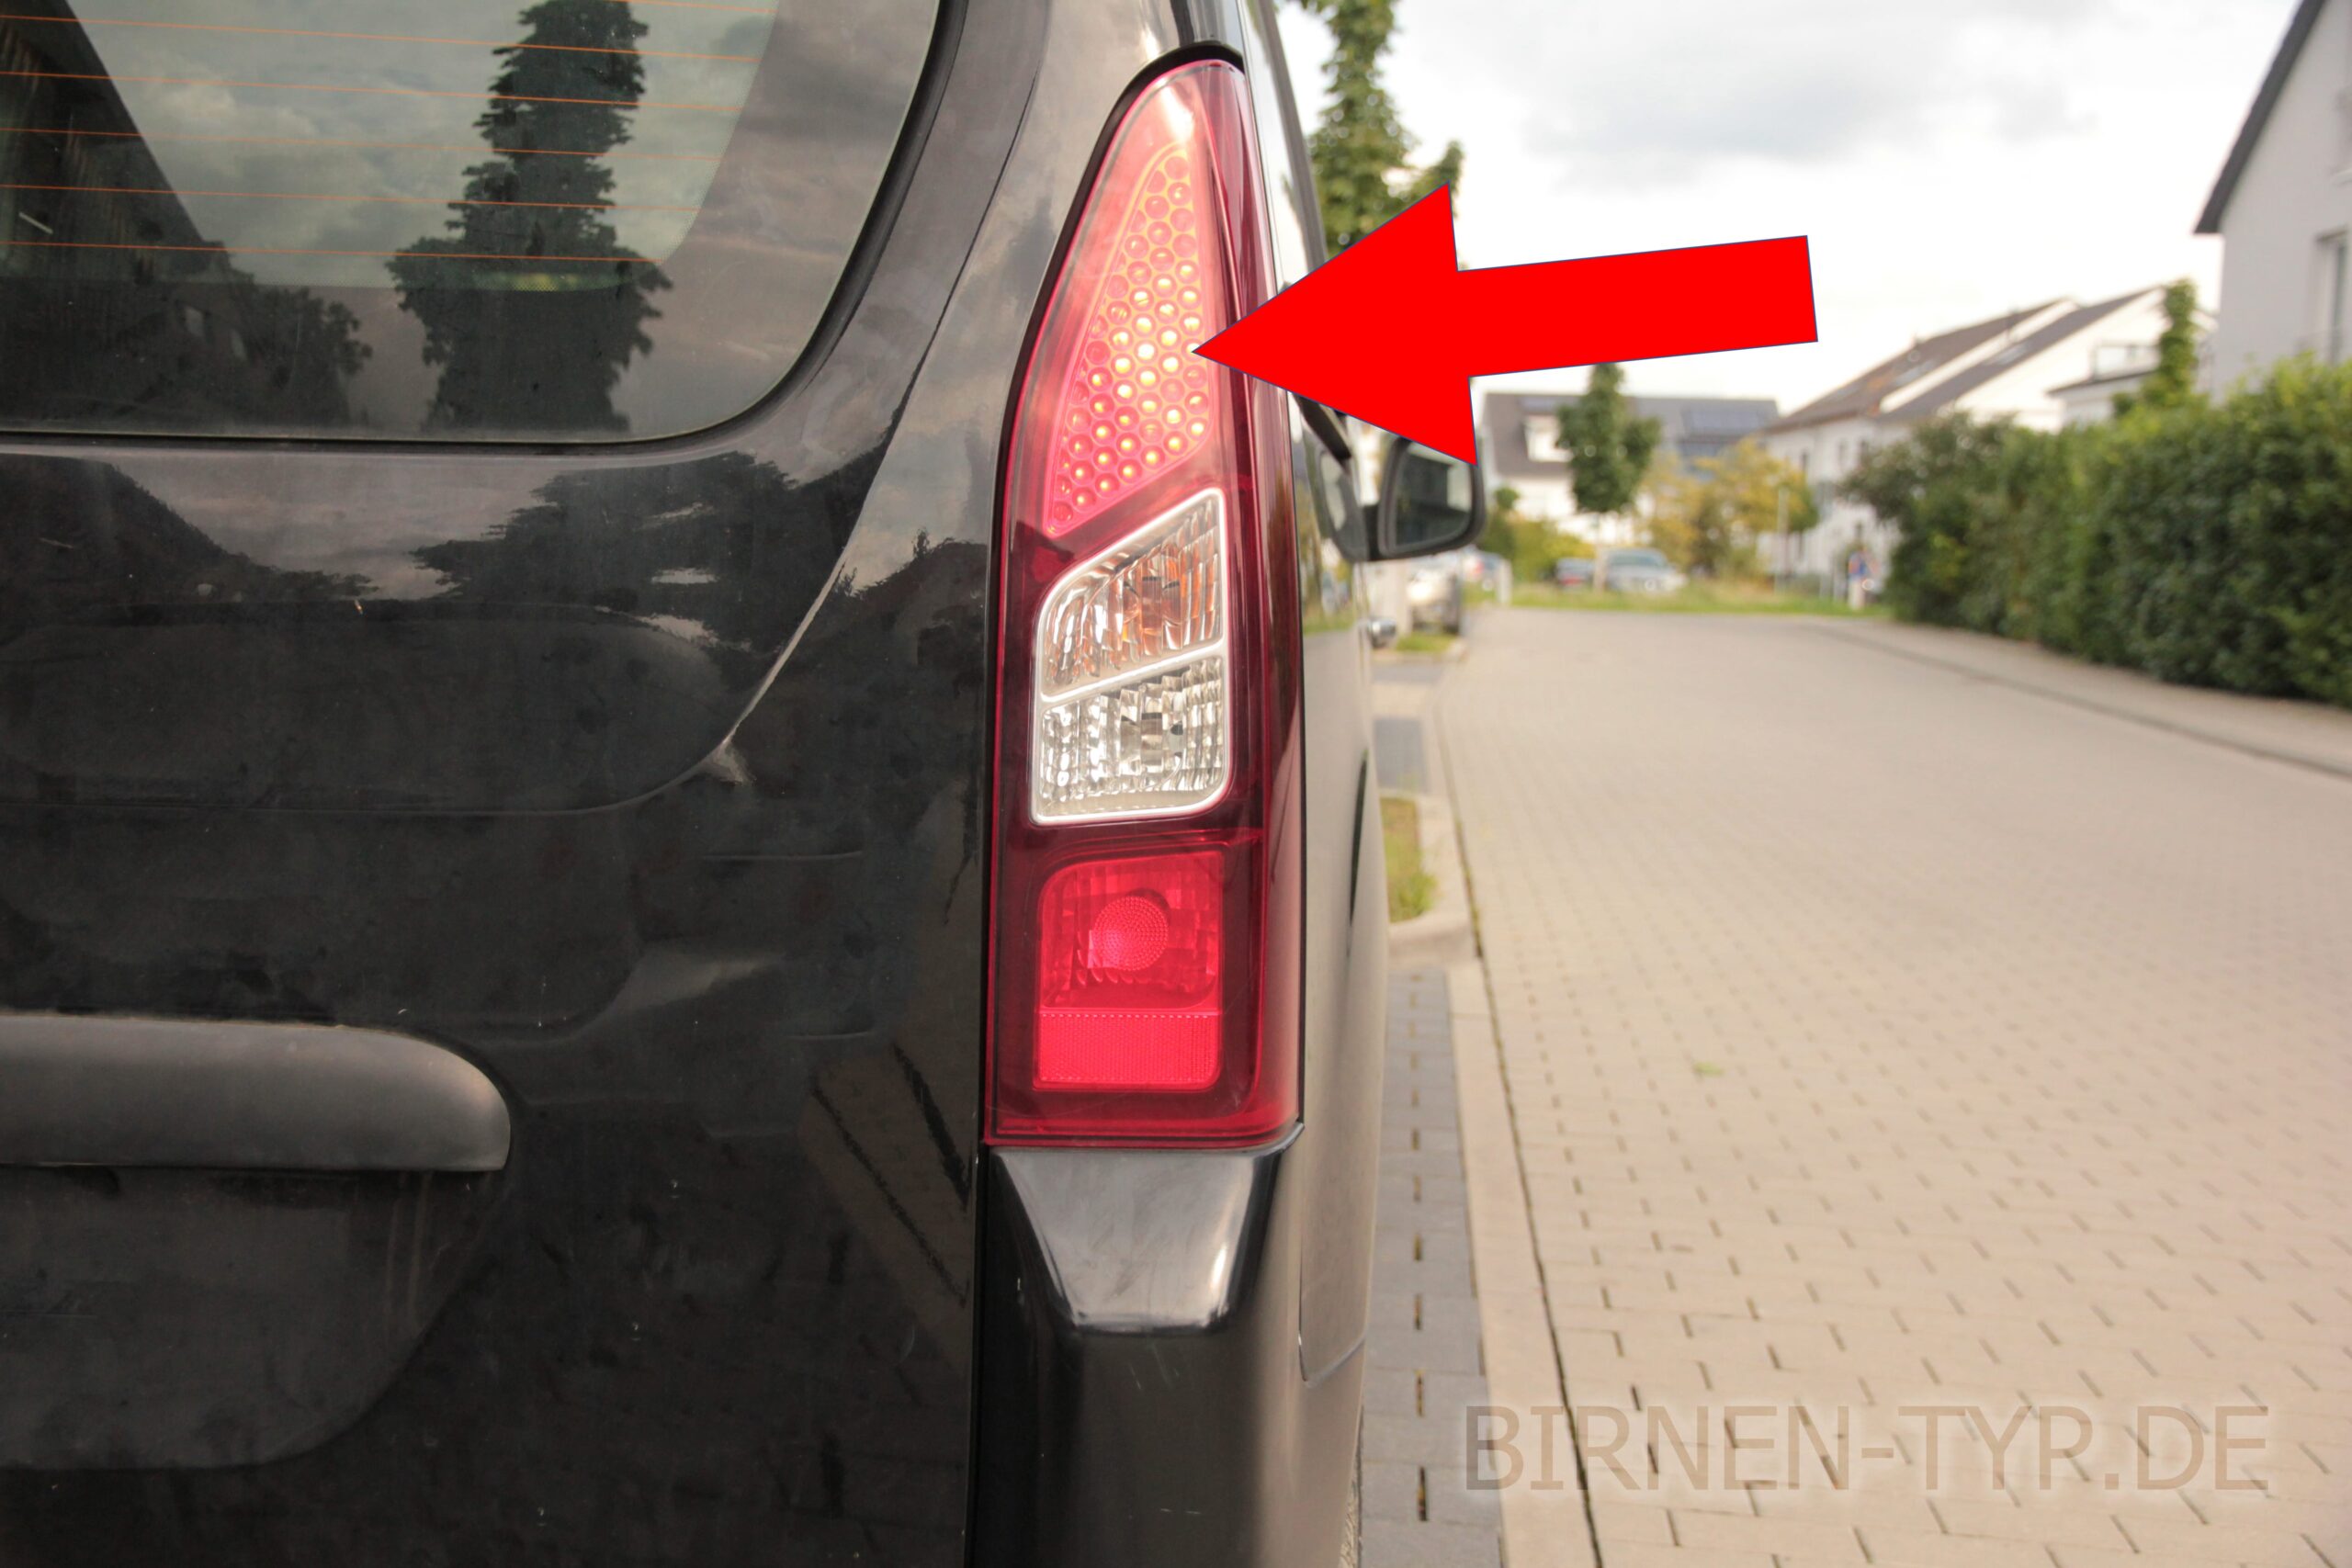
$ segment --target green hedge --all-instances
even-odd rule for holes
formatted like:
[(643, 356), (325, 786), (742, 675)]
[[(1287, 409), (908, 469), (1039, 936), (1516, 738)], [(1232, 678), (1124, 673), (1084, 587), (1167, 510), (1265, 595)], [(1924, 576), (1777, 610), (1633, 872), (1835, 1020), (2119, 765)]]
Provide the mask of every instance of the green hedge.
[(2352, 366), (2322, 367), (2299, 359), (2220, 401), (2133, 408), (2110, 423), (2051, 434), (1953, 417), (1927, 423), (1904, 441), (1871, 453), (1843, 488), (1899, 529), (1886, 596), (1899, 616), (2039, 641), (2063, 651), (2143, 670), (2166, 680), (2260, 694), (2302, 695), (2352, 707)]

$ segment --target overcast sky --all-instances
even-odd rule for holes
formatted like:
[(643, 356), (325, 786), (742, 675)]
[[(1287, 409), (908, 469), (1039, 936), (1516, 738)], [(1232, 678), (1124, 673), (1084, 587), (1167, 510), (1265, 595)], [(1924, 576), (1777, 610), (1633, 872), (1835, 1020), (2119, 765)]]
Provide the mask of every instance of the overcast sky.
[[(1927, 333), (2062, 295), (2090, 300), (2186, 275), (2211, 299), (2219, 280), (2220, 241), (2191, 236), (2197, 216), (2284, 28), (2294, 0), (1397, 0), (1399, 28), (1387, 75), (1408, 127), (1430, 156), (1450, 138), (1466, 148), (1457, 245), (1464, 267), (1799, 234), (1811, 236), (1821, 342), (1812, 345), (1630, 365), (1634, 392), (1770, 395), (1791, 409)], [(1283, 28), (1306, 118), (1316, 116), (1328, 38), (1320, 23), (1285, 6)], [(1581, 371), (1509, 378), (1508, 385), (1576, 389)]]

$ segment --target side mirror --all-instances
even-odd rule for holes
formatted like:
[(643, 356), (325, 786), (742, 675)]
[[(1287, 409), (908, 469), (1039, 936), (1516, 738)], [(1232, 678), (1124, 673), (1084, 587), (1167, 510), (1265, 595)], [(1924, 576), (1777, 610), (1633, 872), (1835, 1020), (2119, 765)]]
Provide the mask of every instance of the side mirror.
[(1372, 557), (1376, 559), (1395, 559), (1442, 553), (1472, 544), (1484, 533), (1486, 502), (1482, 479), (1475, 465), (1396, 437), (1385, 449), (1380, 494), (1372, 520)]
[(1364, 626), (1371, 646), (1375, 649), (1385, 649), (1394, 643), (1398, 634), (1398, 627), (1396, 621), (1384, 615), (1366, 619)]

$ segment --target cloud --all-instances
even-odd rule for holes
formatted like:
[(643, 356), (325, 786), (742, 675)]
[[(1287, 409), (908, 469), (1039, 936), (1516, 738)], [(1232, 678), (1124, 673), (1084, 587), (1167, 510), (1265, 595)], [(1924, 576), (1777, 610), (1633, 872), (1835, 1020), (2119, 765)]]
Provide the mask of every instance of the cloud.
[(1573, 156), (1582, 177), (1604, 180), (1651, 179), (1717, 162), (1764, 160), (1806, 164), (1956, 130), (2020, 141), (2061, 133), (2072, 121), (2060, 85), (2045, 81), (1942, 82), (1930, 89), (1874, 62), (1826, 59), (1795, 62), (1773, 71), (1684, 80), (1667, 91), (1598, 81), (1579, 96), (1579, 109), (1562, 124), (1532, 118), (1527, 140), (1534, 152)]
[[(1947, 143), (2031, 145), (2082, 130), (2079, 80), (2118, 36), (2159, 34), (2177, 10), (2209, 17), (2229, 0), (1405, 0), (1389, 71), (1410, 128), (1430, 147), (1458, 136), (1473, 145), (1475, 168), (1507, 152), (1546, 161), (1575, 189), (1655, 184), (1726, 166), (1807, 167), (1893, 149)], [(1311, 122), (1323, 96), (1318, 67), (1327, 44), (1320, 25), (1285, 6), (1283, 29), (1305, 111)]]
[(1820, 163), (1886, 147), (1959, 137), (2017, 142), (2058, 136), (2075, 125), (2065, 67), (2082, 34), (2106, 12), (2106, 0), (1962, 0), (1864, 6), (1843, 0), (1789, 0), (1775, 6), (1683, 0), (1574, 12), (1575, 22), (1536, 27), (1532, 8), (1510, 5), (1531, 23), (1527, 57), (1543, 89), (1523, 105), (1525, 141), (1532, 151), (1568, 161), (1580, 183), (1652, 181), (1726, 162)]
[[(2189, 230), (2296, 0), (1401, 0), (1389, 77), (1405, 125), (1429, 148), (1459, 139), (1467, 153), (1456, 229), (1464, 265), (1486, 266), (1798, 233), (1813, 238), (1819, 344), (1636, 364), (1630, 379), (1644, 393), (1774, 394), (1792, 407), (1927, 333), (2052, 297), (2096, 299), (2186, 274), (2212, 289), (2218, 248)], [(1285, 4), (1282, 29), (1309, 122), (1320, 108), (1324, 28)], [(1581, 371), (1547, 376), (1546, 386), (1575, 388)]]

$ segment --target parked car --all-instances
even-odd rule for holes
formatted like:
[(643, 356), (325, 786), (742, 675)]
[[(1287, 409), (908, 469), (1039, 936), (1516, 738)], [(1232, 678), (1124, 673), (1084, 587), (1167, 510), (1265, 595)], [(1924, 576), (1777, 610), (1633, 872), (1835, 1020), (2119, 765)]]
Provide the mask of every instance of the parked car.
[(1594, 585), (1596, 564), (1590, 558), (1561, 558), (1555, 562), (1553, 571), (1555, 585), (1564, 589), (1589, 589)]
[(1433, 629), (1458, 636), (1463, 627), (1465, 588), (1461, 565), (1451, 559), (1436, 559), (1413, 568), (1406, 583), (1406, 600), (1412, 630)]
[(1600, 586), (1607, 591), (1630, 593), (1661, 594), (1678, 591), (1688, 583), (1685, 575), (1672, 567), (1661, 551), (1648, 547), (1629, 547), (1609, 550), (1600, 558)]
[(1361, 564), (1460, 547), (1479, 531), (1476, 476), (1453, 459), (1392, 446), (1381, 501), (1359, 506), (1348, 423), (1190, 352), (1321, 256), (1316, 199), (1270, 6), (1258, 0), (783, 0), (780, 17), (563, 0), (333, 49), (356, 12), (308, 0), (154, 51), (166, 0), (119, 0), (101, 22), (41, 0), (0, 21), (9, 252), (0, 283), (0, 1557), (27, 1568), (607, 1564), (1319, 1568), (1351, 1551), (1386, 994)]
[(1454, 553), (1453, 558), (1459, 561), (1462, 575), (1466, 584), (1492, 592), (1496, 590), (1511, 569), (1507, 558), (1494, 552), (1478, 549), (1468, 549)]

